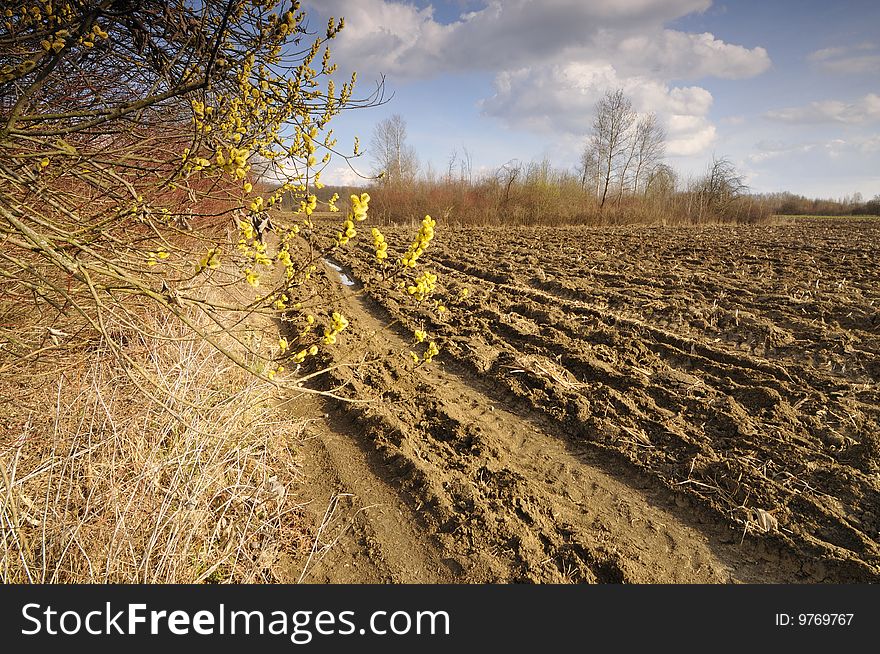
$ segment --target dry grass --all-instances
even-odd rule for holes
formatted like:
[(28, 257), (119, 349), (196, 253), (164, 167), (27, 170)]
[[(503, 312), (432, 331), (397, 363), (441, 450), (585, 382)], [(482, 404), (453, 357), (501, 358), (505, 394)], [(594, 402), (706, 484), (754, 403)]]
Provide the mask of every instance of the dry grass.
[(297, 441), (303, 424), (284, 417), (275, 406), (276, 389), (233, 364), (209, 344), (192, 339), (180, 324), (167, 317), (148, 315), (146, 320), (158, 336), (134, 333), (123, 341), (130, 363), (125, 364), (101, 338), (65, 354), (65, 360), (33, 365), (0, 382), (0, 580), (6, 583), (161, 583), (286, 581), (292, 559), (309, 549), (310, 540), (291, 492), (300, 473), (289, 445)]

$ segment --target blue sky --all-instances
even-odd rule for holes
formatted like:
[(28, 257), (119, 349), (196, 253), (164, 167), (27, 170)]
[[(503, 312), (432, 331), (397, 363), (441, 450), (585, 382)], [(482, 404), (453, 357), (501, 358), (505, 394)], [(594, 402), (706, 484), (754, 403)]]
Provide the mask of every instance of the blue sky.
[[(790, 191), (812, 197), (840, 197), (859, 192), (867, 199), (880, 193), (880, 12), (880, 2), (653, 0), (472, 0), (398, 2), (393, 0), (323, 0), (306, 5), (319, 26), (330, 15), (346, 17), (346, 27), (331, 47), (341, 75), (357, 69), (362, 95), (384, 74), (392, 100), (383, 106), (344, 113), (331, 124), (343, 147), (358, 135), (367, 146), (374, 125), (391, 114), (400, 114), (407, 122), (409, 140), (424, 165), (443, 172), (452, 154), (469, 153), (475, 172), (489, 171), (513, 159), (528, 161), (548, 158), (557, 168), (573, 167), (589, 131), (594, 104), (608, 89), (623, 88), (639, 112), (654, 111), (668, 131), (668, 161), (684, 177), (701, 173), (714, 155), (731, 158), (756, 192)], [(326, 182), (352, 181), (344, 162), (337, 161), (325, 173)], [(366, 173), (371, 169), (368, 152), (356, 165)]]

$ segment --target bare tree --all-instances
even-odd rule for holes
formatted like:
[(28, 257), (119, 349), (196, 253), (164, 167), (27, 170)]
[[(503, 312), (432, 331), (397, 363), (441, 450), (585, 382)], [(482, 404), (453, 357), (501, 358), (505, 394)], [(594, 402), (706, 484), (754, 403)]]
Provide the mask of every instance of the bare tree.
[(577, 174), (580, 181), (581, 188), (585, 190), (591, 188), (598, 196), (600, 178), (599, 171), (600, 163), (598, 153), (593, 149), (591, 140), (588, 140), (585, 145), (580, 157), (577, 170)]
[(453, 149), (449, 157), (447, 164), (447, 170), (445, 178), (445, 182), (448, 184), (451, 184), (453, 180), (453, 172), (458, 156), (457, 150)]
[(471, 153), (466, 146), (463, 146), (463, 154), (460, 161), (460, 177), (461, 181), (471, 184), (473, 180), (473, 162)]
[(641, 116), (637, 119), (628, 133), (624, 135), (624, 140), (627, 144), (626, 153), (618, 170), (618, 186), (617, 203), (619, 204), (625, 191), (637, 194), (640, 190), (640, 184), (644, 175), (659, 164), (665, 153), (665, 131), (658, 122), (655, 113), (649, 113)]
[(397, 113), (375, 125), (370, 145), (375, 175), (384, 175), (384, 182), (389, 183), (408, 182), (414, 180), (419, 168), (418, 157), (413, 147), (407, 144), (407, 127), (405, 119)]
[(579, 163), (578, 172), (582, 188), (593, 187), (600, 202), (600, 208), (605, 206), (610, 189), (616, 186), (616, 200), (619, 205), (625, 192), (638, 193), (647, 190), (647, 182), (653, 171), (661, 162), (665, 153), (665, 132), (653, 112), (639, 117), (621, 89), (607, 92), (597, 104), (590, 137), (585, 144)]
[(674, 170), (668, 165), (664, 163), (660, 163), (649, 168), (645, 174), (645, 182), (644, 191), (645, 197), (670, 197), (674, 193), (677, 181), (677, 176)]
[(515, 159), (509, 161), (496, 171), (496, 178), (498, 183), (504, 187), (503, 199), (500, 203), (505, 204), (509, 203), (511, 187), (522, 172), (522, 163)]
[(590, 146), (597, 154), (599, 178), (598, 193), (600, 200), (600, 209), (605, 204), (612, 179), (619, 177), (630, 161), (629, 155), (631, 147), (630, 136), (636, 116), (630, 101), (623, 93), (621, 89), (606, 92), (606, 95), (596, 104), (596, 113), (593, 124), (593, 131), (590, 138)]
[(628, 187), (637, 156), (638, 145), (638, 141), (636, 137), (639, 124), (635, 122), (622, 136), (623, 146), (624, 151), (621, 157), (621, 161), (617, 167), (617, 193), (616, 202), (619, 207), (624, 193)]
[(733, 163), (727, 157), (717, 158), (713, 156), (713, 160), (705, 176), (697, 182), (697, 192), (699, 200), (699, 219), (702, 220), (704, 213), (709, 214), (721, 215), (728, 211), (734, 201), (746, 192), (748, 188), (742, 175), (738, 173)]
[(661, 163), (665, 153), (666, 132), (658, 122), (655, 113), (650, 113), (641, 117), (636, 124), (634, 136), (635, 151), (632, 190), (637, 194), (640, 190), (644, 179), (644, 192), (647, 194), (648, 186), (647, 181)]

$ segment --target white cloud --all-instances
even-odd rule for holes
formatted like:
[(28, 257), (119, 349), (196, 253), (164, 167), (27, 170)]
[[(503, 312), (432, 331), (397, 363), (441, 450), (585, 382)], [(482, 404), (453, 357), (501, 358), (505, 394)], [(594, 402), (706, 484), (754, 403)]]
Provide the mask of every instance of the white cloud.
[(842, 74), (852, 74), (877, 73), (880, 69), (880, 54), (877, 43), (865, 42), (855, 45), (837, 46), (820, 49), (808, 54), (807, 59), (817, 65), (823, 70), (827, 72)]
[(846, 46), (837, 46), (833, 47), (830, 47), (817, 50), (807, 55), (807, 60), (815, 62), (823, 61), (840, 56), (850, 51), (850, 48)]
[(384, 73), (405, 78), (428, 77), (446, 72), (510, 70), (537, 63), (562, 60), (613, 61), (628, 74), (651, 72), (669, 79), (695, 79), (707, 76), (739, 78), (760, 74), (771, 64), (765, 49), (728, 44), (709, 33), (691, 34), (662, 28), (666, 22), (709, 7), (710, 0), (610, 0), (585, 2), (581, 0), (490, 0), (483, 9), (461, 15), (457, 21), (445, 25), (435, 19), (432, 7), (421, 8), (388, 0), (326, 0), (316, 7), (325, 13), (346, 16), (347, 27), (334, 42), (335, 59), (343, 68), (351, 67), (370, 74)]
[(773, 159), (794, 154), (805, 154), (814, 150), (816, 147), (816, 143), (801, 143), (789, 144), (776, 140), (765, 140), (757, 143), (755, 146), (758, 151), (749, 155), (747, 158), (749, 162), (757, 164)]
[[(710, 35), (688, 35), (663, 29), (664, 23), (711, 6), (711, 0), (538, 0), (489, 0), (482, 9), (463, 14), (456, 21), (446, 24), (437, 21), (430, 6), (423, 9), (391, 0), (324, 0), (314, 5), (322, 14), (345, 15), (347, 27), (334, 42), (335, 58), (343, 68), (351, 66), (362, 72), (383, 73), (404, 77), (427, 77), (445, 72), (478, 70), (495, 71), (515, 68), (559, 57), (573, 49), (582, 50), (580, 58), (605, 53), (609, 39), (616, 43), (648, 35), (658, 40), (657, 51), (678, 68), (687, 61), (689, 66), (705, 56), (716, 62), (719, 55), (738, 58), (751, 56), (763, 61), (767, 54), (761, 49), (749, 50), (724, 44)], [(733, 72), (737, 74), (741, 64), (737, 63)]]
[(667, 120), (668, 132), (666, 151), (671, 156), (687, 156), (699, 154), (708, 150), (716, 138), (716, 128), (706, 118), (698, 116), (689, 116), (673, 115)]
[(834, 73), (852, 74), (871, 73), (876, 74), (880, 69), (880, 53), (873, 55), (868, 55), (840, 58), (835, 60), (823, 62), (822, 67), (826, 71)]
[(872, 134), (870, 135), (853, 135), (846, 138), (837, 138), (820, 141), (793, 143), (788, 143), (778, 140), (764, 140), (755, 144), (756, 151), (747, 156), (747, 160), (752, 163), (759, 164), (767, 161), (792, 155), (823, 154), (833, 159), (846, 155), (851, 156), (855, 154), (869, 155), (880, 151), (880, 134)]
[(322, 173), (321, 180), (323, 184), (334, 186), (359, 186), (366, 183), (365, 178), (347, 166), (339, 166), (331, 169), (327, 169)]
[(760, 47), (749, 49), (742, 46), (725, 43), (710, 33), (693, 34), (670, 30), (664, 30), (658, 34), (653, 33), (631, 37), (622, 41), (617, 49), (617, 54), (626, 65), (634, 65), (641, 69), (652, 69), (668, 78), (679, 79), (697, 79), (703, 77), (715, 77), (737, 79), (755, 76), (765, 71), (771, 64), (766, 50)]
[(642, 77), (620, 77), (611, 64), (574, 63), (525, 68), (499, 74), (495, 82), (495, 94), (482, 102), (483, 113), (502, 119), (511, 125), (549, 133), (557, 133), (581, 139), (589, 132), (595, 104), (608, 89), (621, 88), (632, 99), (635, 110), (643, 113), (654, 111), (668, 132), (667, 153), (672, 156), (696, 154), (707, 149), (715, 139), (716, 132), (707, 117), (712, 104), (712, 95), (701, 87), (671, 87), (664, 83)]
[(880, 152), (880, 134), (862, 135), (849, 137), (846, 139), (835, 139), (822, 145), (831, 156), (839, 156), (842, 154), (856, 154), (868, 155)]
[(773, 120), (793, 124), (814, 124), (827, 123), (850, 124), (862, 124), (880, 121), (880, 95), (871, 93), (858, 100), (849, 103), (837, 100), (817, 101), (805, 106), (784, 108), (767, 112), (765, 116)]
[(856, 145), (862, 153), (866, 154), (880, 152), (880, 134), (874, 134), (857, 141)]
[(454, 22), (439, 22), (431, 6), (422, 8), (392, 0), (313, 0), (314, 7), (325, 15), (346, 16), (346, 27), (333, 44), (333, 55), (342, 70), (357, 70), (363, 81), (385, 73), (397, 81), (428, 78), (447, 73), (480, 71), (494, 74), (494, 94), (481, 102), (483, 113), (527, 129), (582, 137), (588, 132), (595, 103), (606, 90), (622, 87), (640, 111), (655, 111), (669, 132), (667, 151), (671, 156), (702, 153), (715, 141), (716, 131), (708, 116), (713, 96), (706, 90), (686, 83), (708, 77), (739, 79), (763, 73), (772, 64), (766, 50), (727, 43), (710, 33), (688, 33), (665, 28), (670, 21), (709, 8), (710, 0), (486, 0), (479, 9), (461, 14)]

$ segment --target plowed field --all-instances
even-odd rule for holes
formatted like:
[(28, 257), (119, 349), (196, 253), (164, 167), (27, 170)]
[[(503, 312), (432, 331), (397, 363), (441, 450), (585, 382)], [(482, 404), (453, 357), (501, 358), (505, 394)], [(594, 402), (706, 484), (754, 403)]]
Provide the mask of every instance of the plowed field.
[[(338, 302), (354, 323), (334, 362), (342, 364), (326, 387), (370, 402), (334, 405), (335, 422), (323, 426), (325, 446), (333, 460), (329, 434), (348, 434), (346, 446), (358, 451), (360, 491), (353, 491), (344, 471), (334, 477), (351, 510), (339, 552), (315, 567), (315, 579), (349, 581), (838, 582), (880, 579), (880, 222), (815, 219), (772, 226), (579, 228), (437, 229), (437, 236), (419, 262), (436, 274), (447, 313), (416, 309), (404, 291), (375, 272), (368, 237), (337, 260), (356, 285), (345, 287), (331, 268), (322, 272), (334, 280)], [(425, 328), (443, 347), (432, 365), (416, 367), (402, 355), (415, 328)], [(408, 245), (414, 229), (386, 228), (388, 242)], [(374, 478), (385, 499), (374, 510), (366, 478)], [(392, 512), (394, 524), (370, 519), (370, 510)], [(355, 561), (348, 575), (329, 571), (344, 560)]]

